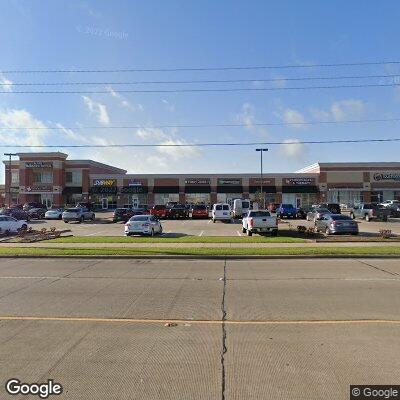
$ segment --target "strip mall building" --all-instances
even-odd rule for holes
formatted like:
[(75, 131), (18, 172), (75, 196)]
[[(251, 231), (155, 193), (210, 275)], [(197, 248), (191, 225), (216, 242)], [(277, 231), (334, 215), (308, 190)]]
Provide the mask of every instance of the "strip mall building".
[[(236, 198), (249, 198), (254, 201), (259, 195), (261, 187), (260, 173), (244, 174), (129, 174), (125, 170), (91, 160), (67, 160), (68, 155), (60, 152), (52, 153), (18, 153), (19, 160), (5, 161), (5, 203), (19, 204), (29, 202), (41, 202), (49, 206), (56, 206), (75, 203), (79, 201), (90, 202), (103, 209), (142, 204), (164, 204), (170, 201), (211, 204), (218, 202), (229, 202)], [(317, 163), (294, 173), (267, 173), (263, 175), (263, 189), (267, 202), (290, 203), (299, 206), (305, 206), (318, 202), (334, 202), (351, 205), (358, 202), (382, 201), (388, 199), (400, 199), (400, 162), (369, 162), (364, 163)]]

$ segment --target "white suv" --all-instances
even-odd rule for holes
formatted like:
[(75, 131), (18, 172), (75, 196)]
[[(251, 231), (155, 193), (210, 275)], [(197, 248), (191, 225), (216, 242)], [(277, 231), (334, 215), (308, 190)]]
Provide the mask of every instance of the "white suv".
[(223, 203), (218, 203), (213, 205), (212, 212), (212, 220), (214, 224), (217, 220), (226, 221), (232, 222), (232, 213), (231, 208), (229, 204)]

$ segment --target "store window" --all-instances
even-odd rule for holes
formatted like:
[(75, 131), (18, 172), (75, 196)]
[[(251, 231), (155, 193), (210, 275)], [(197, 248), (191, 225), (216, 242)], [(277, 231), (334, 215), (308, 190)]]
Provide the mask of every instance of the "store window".
[(168, 203), (169, 202), (179, 202), (179, 193), (155, 193), (154, 196), (154, 203), (157, 205), (164, 205)]
[(67, 171), (66, 174), (66, 183), (68, 184), (81, 185), (82, 183), (82, 175), (81, 171), (77, 170), (75, 171)]
[(346, 205), (351, 208), (354, 204), (358, 204), (363, 202), (363, 197), (361, 191), (349, 190), (329, 190), (328, 193), (328, 202), (336, 203)]
[(46, 171), (42, 172), (35, 172), (34, 175), (34, 182), (37, 183), (53, 183), (53, 172), (51, 171)]
[(12, 171), (11, 172), (11, 184), (14, 185), (18, 185), (19, 183), (19, 172), (18, 170), (14, 171), (16, 170)]
[(210, 203), (210, 194), (208, 193), (186, 193), (185, 197), (186, 203), (193, 204), (204, 204), (209, 205)]

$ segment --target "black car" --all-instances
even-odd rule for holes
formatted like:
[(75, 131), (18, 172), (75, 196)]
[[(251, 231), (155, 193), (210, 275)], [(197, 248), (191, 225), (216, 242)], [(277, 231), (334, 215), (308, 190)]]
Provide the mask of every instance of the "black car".
[(321, 208), (325, 208), (329, 210), (332, 214), (341, 214), (341, 209), (339, 204), (335, 203), (322, 203), (320, 204), (319, 204), (315, 207)]
[(93, 211), (94, 209), (94, 204), (89, 202), (78, 202), (76, 205), (77, 208), (85, 208), (90, 211)]
[(27, 211), (25, 211), (19, 208), (6, 208), (8, 209), (3, 209), (1, 212), (1, 214), (5, 215), (10, 216), (18, 220), (22, 220), (29, 221), (30, 219), (30, 217)]
[(31, 219), (43, 219), (45, 218), (45, 214), (47, 210), (48, 209), (42, 208), (33, 208), (27, 211), (30, 218)]
[(134, 215), (131, 208), (118, 208), (114, 210), (113, 217), (113, 222), (117, 222), (121, 221), (126, 222)]
[(47, 207), (43, 204), (38, 202), (28, 202), (23, 205), (23, 210), (25, 211), (29, 211), (30, 209), (37, 208), (45, 208)]
[(190, 217), (189, 216), (189, 211), (185, 206), (185, 205), (180, 204), (176, 204), (169, 208), (168, 217), (172, 219), (177, 219), (182, 218), (182, 219)]

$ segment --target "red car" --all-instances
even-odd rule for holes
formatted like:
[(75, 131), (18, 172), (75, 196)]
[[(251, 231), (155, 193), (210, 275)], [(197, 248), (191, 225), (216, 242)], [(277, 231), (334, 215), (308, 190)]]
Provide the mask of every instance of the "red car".
[(209, 218), (209, 212), (208, 208), (204, 205), (195, 205), (191, 208), (191, 212), (192, 218)]
[(166, 218), (168, 213), (167, 211), (167, 207), (164, 205), (154, 205), (150, 210), (150, 214), (159, 218)]

